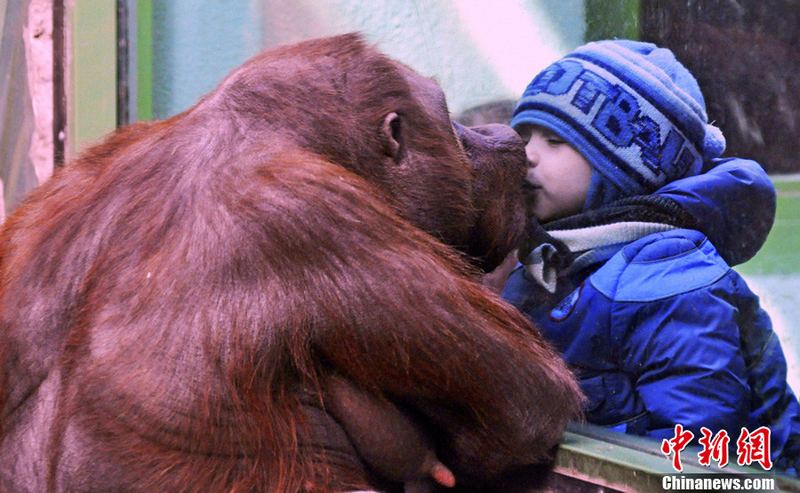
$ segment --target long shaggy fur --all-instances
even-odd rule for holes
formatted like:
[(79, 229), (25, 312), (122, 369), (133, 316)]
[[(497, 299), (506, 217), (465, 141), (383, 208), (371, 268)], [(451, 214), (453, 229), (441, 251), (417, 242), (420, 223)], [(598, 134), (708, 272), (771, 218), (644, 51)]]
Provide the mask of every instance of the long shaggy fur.
[[(263, 491), (286, 492), (369, 488), (369, 475), (327, 445), (336, 423), (325, 417), (319, 392), (323, 375), (336, 374), (411, 411), (433, 435), (440, 455), (463, 484), (485, 481), (516, 465), (541, 461), (579, 407), (579, 391), (566, 368), (525, 319), (474, 280), (474, 270), (445, 241), (477, 256), (501, 258), (521, 236), (521, 198), (509, 192), (505, 216), (483, 221), (493, 252), (470, 252), (480, 214), (474, 194), (476, 178), (445, 121), (415, 97), (402, 67), (364, 44), (358, 36), (350, 35), (291, 46), (262, 54), (233, 72), (216, 90), (186, 112), (165, 121), (137, 124), (120, 130), (64, 168), (32, 194), (2, 226), (0, 246), (0, 491)], [(418, 156), (414, 170), (375, 166), (385, 160), (377, 128), (390, 110), (400, 113), (406, 123), (408, 152)]]

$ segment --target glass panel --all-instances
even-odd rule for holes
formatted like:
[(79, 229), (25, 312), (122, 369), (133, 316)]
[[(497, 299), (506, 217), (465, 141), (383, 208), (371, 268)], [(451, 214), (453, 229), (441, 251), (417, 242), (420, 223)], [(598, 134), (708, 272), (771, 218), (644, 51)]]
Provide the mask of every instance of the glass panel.
[(800, 389), (800, 336), (794, 328), (800, 319), (800, 178), (800, 164), (796, 158), (800, 151), (800, 77), (800, 54), (797, 49), (800, 38), (800, 10), (795, 1), (762, 2), (691, 1), (681, 2), (648, 0), (641, 2), (641, 38), (670, 48), (697, 78), (706, 99), (709, 117), (722, 129), (727, 141), (726, 155), (750, 158), (759, 162), (773, 178), (778, 194), (776, 221), (764, 246), (754, 259), (738, 267), (769, 313), (776, 331), (780, 337), (789, 362), (789, 380), (795, 390)]
[(800, 152), (800, 76), (800, 10), (793, 0), (738, 2), (718, 0), (541, 0), (490, 2), (459, 0), (370, 1), (348, 0), (232, 0), (223, 3), (212, 0), (180, 0), (153, 3), (153, 114), (163, 118), (182, 111), (215, 86), (227, 72), (261, 49), (321, 36), (359, 31), (386, 53), (435, 78), (443, 85), (453, 116), (466, 123), (508, 122), (515, 104), (534, 75), (561, 56), (589, 40), (624, 38), (654, 42), (671, 49), (695, 76), (704, 92), (710, 118), (727, 136), (727, 155), (757, 160), (769, 172), (778, 190), (777, 219), (764, 247), (751, 261), (737, 267), (769, 312), (788, 359), (788, 379), (794, 388), (800, 391), (800, 335), (791, 329), (800, 319), (800, 168), (796, 157)]
[(30, 94), (28, 88), (28, 78), (23, 30), (27, 16), (29, 1), (12, 1), (0, 3), (0, 71), (0, 111), (0, 186), (0, 219), (18, 203), (28, 191), (38, 183), (35, 170), (30, 155), (32, 138), (34, 130), (34, 120)]

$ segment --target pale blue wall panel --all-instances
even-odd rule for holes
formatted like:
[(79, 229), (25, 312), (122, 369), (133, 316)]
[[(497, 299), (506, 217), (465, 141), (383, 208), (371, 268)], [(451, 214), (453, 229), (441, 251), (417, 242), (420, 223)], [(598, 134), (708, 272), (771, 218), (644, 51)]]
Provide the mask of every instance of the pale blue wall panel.
[(153, 4), (153, 109), (155, 118), (163, 118), (184, 110), (209, 91), (232, 69), (260, 50), (263, 36), (261, 30), (262, 20), (260, 2), (251, 0), (157, 0)]
[(506, 0), (498, 2), (463, 0), (176, 0), (155, 0), (154, 5), (154, 81), (153, 100), (155, 117), (166, 117), (185, 109), (216, 85), (228, 71), (261, 49), (311, 38), (358, 31), (388, 54), (410, 65), (423, 74), (436, 77), (444, 88), (454, 114), (475, 105), (498, 99), (517, 98), (534, 74), (555, 58), (582, 43), (585, 31), (584, 0)]

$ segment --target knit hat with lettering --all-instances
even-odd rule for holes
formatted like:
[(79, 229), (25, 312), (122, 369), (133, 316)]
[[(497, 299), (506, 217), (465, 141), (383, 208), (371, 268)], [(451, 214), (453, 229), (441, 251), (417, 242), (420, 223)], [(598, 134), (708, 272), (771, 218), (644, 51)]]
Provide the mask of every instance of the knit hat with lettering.
[(528, 124), (537, 125), (548, 128), (574, 147), (594, 168), (584, 210), (593, 209), (627, 196), (650, 194), (665, 184), (676, 179), (700, 173), (704, 163), (721, 155), (725, 147), (725, 140), (720, 130), (708, 122), (704, 98), (694, 77), (675, 57), (671, 51), (649, 43), (626, 40), (608, 40), (589, 43), (580, 47), (538, 74), (528, 86), (515, 109), (511, 124), (515, 128)]

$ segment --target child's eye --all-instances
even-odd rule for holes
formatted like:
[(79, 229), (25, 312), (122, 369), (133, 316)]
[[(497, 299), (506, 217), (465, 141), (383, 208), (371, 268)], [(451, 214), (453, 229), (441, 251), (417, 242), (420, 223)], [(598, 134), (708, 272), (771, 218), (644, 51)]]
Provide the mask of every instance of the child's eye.
[(566, 142), (558, 135), (548, 129), (544, 129), (541, 133), (542, 138), (550, 145), (560, 145)]

